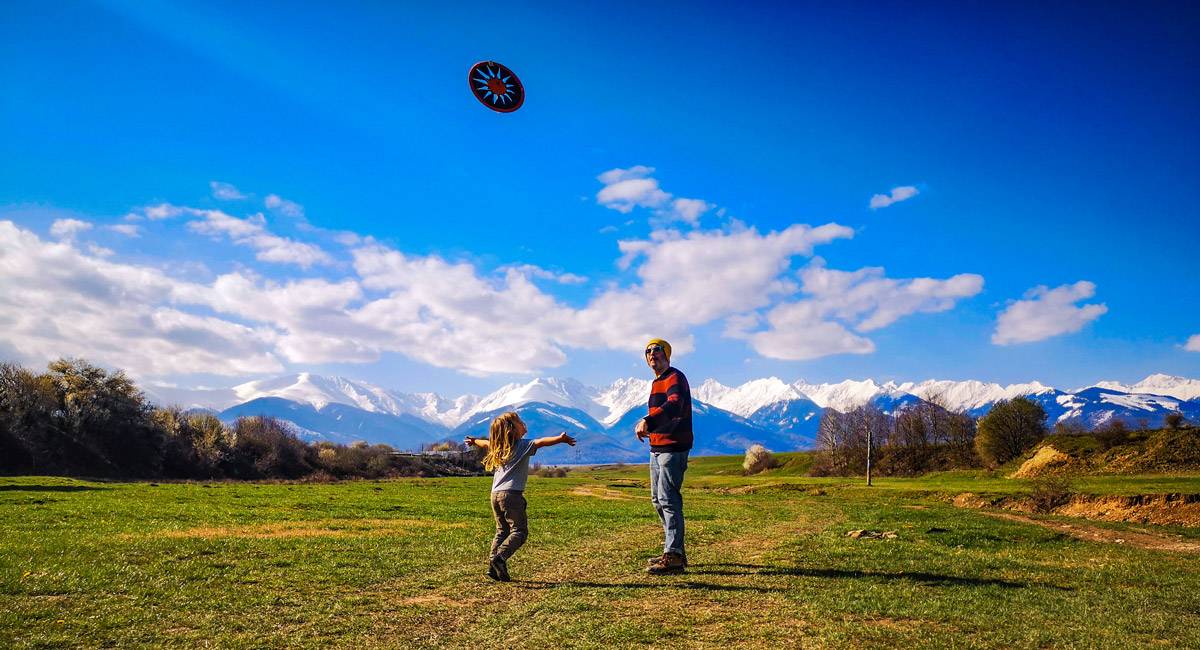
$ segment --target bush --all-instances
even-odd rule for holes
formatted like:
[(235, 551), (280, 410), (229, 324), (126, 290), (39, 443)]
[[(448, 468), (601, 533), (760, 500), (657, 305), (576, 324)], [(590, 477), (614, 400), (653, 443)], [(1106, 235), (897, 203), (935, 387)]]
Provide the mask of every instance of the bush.
[(1055, 508), (1066, 504), (1070, 499), (1071, 494), (1069, 478), (1059, 475), (1043, 475), (1031, 480), (1031, 488), (1030, 501), (1035, 511), (1043, 513), (1050, 512)]
[(544, 466), (539, 463), (534, 463), (530, 469), (530, 473), (537, 476), (548, 478), (563, 478), (567, 476), (568, 471), (566, 468), (554, 466)]
[(1011, 400), (1003, 400), (996, 403), (988, 413), (979, 420), (975, 440), (975, 449), (981, 460), (991, 469), (1018, 457), (1031, 448), (1046, 435), (1046, 413), (1040, 405), (1025, 397), (1019, 397)]
[(1186, 425), (1186, 420), (1183, 414), (1179, 410), (1166, 415), (1164, 419), (1164, 424), (1167, 428), (1174, 429), (1180, 429)]
[(1103, 426), (1094, 430), (1093, 435), (1099, 442), (1104, 449), (1108, 449), (1128, 443), (1130, 439), (1130, 432), (1124, 421), (1118, 419), (1114, 419), (1109, 421)]
[(778, 466), (778, 464), (772, 453), (760, 444), (754, 444), (746, 450), (744, 460), (742, 466), (746, 475), (753, 475)]
[(313, 449), (300, 440), (286, 424), (272, 417), (242, 417), (237, 420), (233, 428), (234, 437), (232, 470), (239, 478), (270, 478), (274, 477), (294, 479), (299, 478), (313, 471), (310, 455), (315, 456)]

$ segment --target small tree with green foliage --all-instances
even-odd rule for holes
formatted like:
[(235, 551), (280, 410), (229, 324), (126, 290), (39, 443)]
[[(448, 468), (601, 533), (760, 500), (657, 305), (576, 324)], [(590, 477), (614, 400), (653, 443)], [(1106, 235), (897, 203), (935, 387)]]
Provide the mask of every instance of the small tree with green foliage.
[(1016, 458), (1029, 449), (1046, 435), (1046, 413), (1041, 405), (1025, 397), (1020, 397), (997, 402), (989, 412), (978, 421), (975, 443), (975, 449), (981, 460), (990, 467), (995, 467)]

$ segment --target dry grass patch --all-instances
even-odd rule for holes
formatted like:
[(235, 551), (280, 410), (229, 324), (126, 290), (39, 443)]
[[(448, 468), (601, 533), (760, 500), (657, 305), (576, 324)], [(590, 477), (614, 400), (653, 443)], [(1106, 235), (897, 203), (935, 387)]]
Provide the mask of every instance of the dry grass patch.
[[(315, 520), (283, 521), (241, 526), (199, 527), (182, 530), (163, 530), (147, 535), (152, 537), (213, 539), (225, 537), (255, 539), (393, 535), (409, 534), (414, 529), (443, 528), (462, 528), (467, 524), (414, 519), (342, 519), (338, 520)], [(141, 537), (134, 535), (122, 535), (122, 538)]]
[(1082, 540), (1109, 543), (1122, 544), (1145, 549), (1186, 553), (1200, 553), (1200, 543), (1148, 533), (1114, 530), (1085, 525), (1041, 520), (1028, 516), (1011, 513), (983, 512), (982, 514), (996, 518), (1033, 525), (1053, 530)]
[(597, 498), (607, 500), (627, 500), (634, 499), (634, 496), (606, 487), (595, 485), (580, 485), (571, 490), (570, 494), (578, 496)]

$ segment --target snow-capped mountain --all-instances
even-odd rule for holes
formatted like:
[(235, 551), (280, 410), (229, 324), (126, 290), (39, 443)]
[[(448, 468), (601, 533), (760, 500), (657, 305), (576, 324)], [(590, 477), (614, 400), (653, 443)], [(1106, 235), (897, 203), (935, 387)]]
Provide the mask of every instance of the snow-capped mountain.
[(365, 382), (351, 380), (340, 377), (327, 377), (305, 373), (300, 373), (244, 383), (232, 388), (241, 403), (264, 397), (274, 397), (300, 403), (308, 403), (318, 410), (331, 403), (347, 404), (372, 413), (400, 414), (420, 407), (419, 400), (408, 399), (414, 397), (392, 392)]
[(930, 380), (918, 383), (906, 382), (897, 386), (898, 390), (915, 395), (925, 400), (930, 400), (951, 411), (970, 412), (1002, 400), (1012, 399), (1016, 397), (1051, 393), (1056, 390), (1037, 382), (1003, 385), (972, 380), (963, 381)]
[(611, 426), (630, 410), (646, 404), (649, 394), (652, 382), (648, 380), (632, 378), (625, 378), (616, 381), (606, 388), (600, 390), (595, 399), (598, 404), (608, 409), (608, 414), (599, 420), (606, 426)]
[(1128, 393), (1100, 387), (1092, 387), (1075, 393), (1060, 393), (1055, 401), (1063, 411), (1055, 417), (1050, 407), (1051, 422), (1075, 420), (1090, 428), (1101, 426), (1113, 420), (1121, 420), (1130, 425), (1138, 426), (1142, 420), (1151, 426), (1159, 426), (1166, 414), (1177, 411), (1193, 422), (1200, 416), (1200, 401), (1194, 400), (1189, 401), (1162, 395)]
[(775, 376), (763, 379), (753, 380), (736, 387), (728, 387), (713, 379), (709, 379), (693, 389), (692, 393), (694, 398), (743, 417), (747, 417), (766, 406), (781, 402), (808, 398), (794, 386), (786, 383)]
[(798, 381), (792, 385), (802, 394), (822, 408), (831, 408), (843, 412), (847, 412), (865, 404), (883, 399), (889, 402), (898, 401), (908, 393), (899, 389), (893, 381), (878, 385), (870, 379), (860, 381), (848, 380), (834, 384), (822, 384), (816, 385)]
[[(636, 420), (644, 414), (650, 379), (624, 377), (603, 388), (591, 387), (573, 379), (547, 377), (506, 385), (486, 396), (444, 397), (435, 393), (404, 393), (349, 379), (300, 373), (244, 383), (231, 388), (191, 390), (151, 385), (145, 389), (152, 402), (215, 410), (227, 421), (243, 415), (270, 415), (292, 422), (309, 437), (322, 436), (334, 441), (365, 440), (410, 448), (470, 431), (480, 433), (498, 412), (516, 409), (549, 435), (561, 430), (584, 432), (590, 442), (560, 460), (621, 460), (641, 451), (631, 433)], [(739, 453), (738, 446), (752, 440), (778, 451), (812, 446), (823, 410), (849, 411), (869, 403), (889, 414), (925, 399), (978, 418), (986, 414), (997, 401), (1025, 396), (1044, 406), (1050, 423), (1074, 420), (1093, 428), (1117, 418), (1132, 426), (1159, 426), (1168, 413), (1179, 410), (1192, 422), (1200, 419), (1200, 380), (1153, 374), (1132, 387), (1106, 381), (1089, 388), (1066, 392), (1035, 382), (1006, 385), (976, 381), (875, 382), (872, 378), (814, 385), (800, 380), (790, 384), (776, 377), (757, 379), (730, 387), (710, 378), (692, 387), (698, 453)]]
[(369, 413), (399, 416), (414, 416), (428, 422), (447, 427), (455, 426), (474, 410), (481, 398), (473, 395), (464, 395), (450, 400), (435, 393), (403, 393), (382, 388), (366, 382), (337, 377), (327, 377), (304, 372), (243, 383), (230, 388), (188, 390), (164, 386), (148, 385), (146, 391), (152, 402), (164, 405), (171, 404), (187, 408), (201, 408), (224, 411), (238, 405), (266, 398), (276, 398), (300, 404), (307, 404), (319, 412), (331, 404), (347, 405)]
[(1194, 400), (1200, 397), (1200, 380), (1162, 374), (1152, 374), (1136, 384), (1126, 385), (1113, 381), (1104, 381), (1098, 382), (1092, 386), (1127, 393), (1137, 393), (1169, 396), (1182, 400)]
[(537, 378), (523, 384), (519, 383), (509, 384), (482, 398), (464, 415), (464, 419), (469, 419), (478, 413), (491, 412), (506, 407), (532, 402), (546, 402), (580, 410), (595, 418), (607, 416), (607, 410), (596, 401), (598, 390), (573, 379), (545, 378)]

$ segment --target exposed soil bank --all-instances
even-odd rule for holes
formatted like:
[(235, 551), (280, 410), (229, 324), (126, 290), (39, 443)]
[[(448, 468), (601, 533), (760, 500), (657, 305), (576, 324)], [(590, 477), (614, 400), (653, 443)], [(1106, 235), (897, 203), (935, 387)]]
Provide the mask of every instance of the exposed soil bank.
[(1121, 496), (1117, 495), (1102, 496), (1072, 495), (1063, 503), (1048, 510), (1039, 509), (1029, 496), (1010, 496), (987, 499), (972, 493), (963, 493), (954, 498), (954, 504), (959, 507), (982, 508), (997, 508), (1026, 513), (1042, 513), (1107, 521), (1191, 527), (1200, 527), (1200, 494), (1174, 494)]

